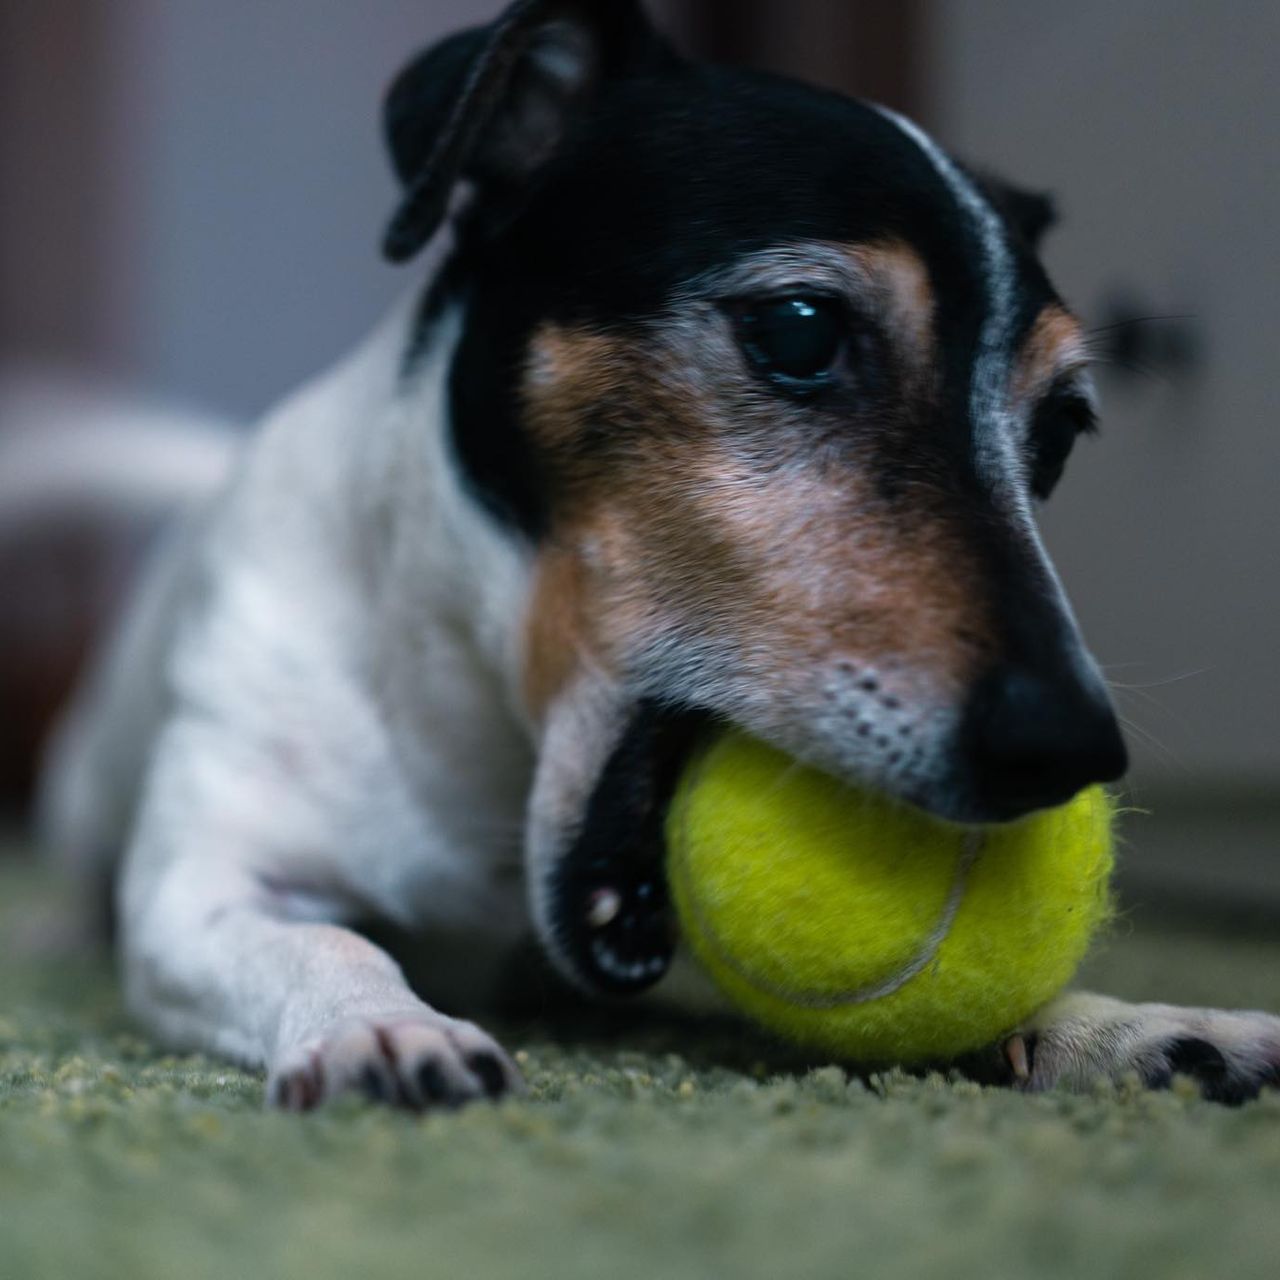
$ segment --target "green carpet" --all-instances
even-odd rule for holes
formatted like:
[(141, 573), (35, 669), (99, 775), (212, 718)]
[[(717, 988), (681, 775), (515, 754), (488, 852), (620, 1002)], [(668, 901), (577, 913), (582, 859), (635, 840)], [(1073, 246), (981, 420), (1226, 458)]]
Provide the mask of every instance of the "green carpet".
[[(1157, 1095), (1122, 1087), (1085, 1097), (1015, 1095), (937, 1077), (852, 1080), (834, 1066), (800, 1072), (734, 1034), (667, 1023), (512, 1026), (506, 1034), (532, 1085), (529, 1099), (418, 1119), (351, 1102), (306, 1118), (263, 1112), (260, 1079), (202, 1058), (162, 1056), (127, 1025), (105, 966), (87, 961), (40, 965), (5, 955), (0, 964), (0, 1280), (367, 1278), (771, 1277), (1154, 1277), (1171, 1280), (1280, 1275), (1280, 1094), (1231, 1111), (1203, 1103), (1182, 1087)], [(1117, 994), (1280, 1007), (1280, 944), (1123, 928), (1094, 962), (1091, 977)], [(0, 861), (0, 940), (13, 934), (49, 887), (13, 860)]]

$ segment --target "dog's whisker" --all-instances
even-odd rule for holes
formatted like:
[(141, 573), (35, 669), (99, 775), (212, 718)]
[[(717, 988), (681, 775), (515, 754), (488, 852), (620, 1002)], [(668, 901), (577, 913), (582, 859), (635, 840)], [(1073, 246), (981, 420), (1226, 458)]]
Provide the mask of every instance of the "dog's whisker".
[(1141, 699), (1144, 707), (1170, 715), (1175, 714), (1166, 705), (1153, 695), (1141, 688), (1128, 688), (1121, 686), (1112, 686), (1112, 691), (1118, 699)]
[(1122, 358), (1091, 351), (1089, 357), (1090, 366), (1114, 369), (1127, 373), (1141, 376), (1159, 384), (1163, 390), (1173, 389), (1174, 379), (1163, 371), (1132, 357)]
[(1161, 679), (1138, 684), (1109, 681), (1111, 688), (1132, 692), (1144, 692), (1148, 690), (1165, 687), (1185, 681), (1189, 679), (1210, 673), (1213, 667), (1203, 667)]
[(1154, 323), (1194, 321), (1200, 318), (1194, 313), (1172, 313), (1156, 315), (1127, 317), (1109, 324), (1091, 327), (1084, 332), (1087, 339), (1125, 329)]
[(1135, 698), (1141, 699), (1144, 709), (1158, 712), (1167, 719), (1183, 729), (1188, 729), (1192, 726), (1187, 716), (1180, 710), (1162, 701), (1144, 687), (1138, 686), (1129, 687), (1121, 685), (1112, 687), (1118, 701)]
[(1118, 714), (1118, 718), (1122, 726), (1152, 749), (1160, 757), (1163, 762), (1182, 771), (1188, 771), (1186, 763), (1176, 752), (1153, 733), (1123, 714)]

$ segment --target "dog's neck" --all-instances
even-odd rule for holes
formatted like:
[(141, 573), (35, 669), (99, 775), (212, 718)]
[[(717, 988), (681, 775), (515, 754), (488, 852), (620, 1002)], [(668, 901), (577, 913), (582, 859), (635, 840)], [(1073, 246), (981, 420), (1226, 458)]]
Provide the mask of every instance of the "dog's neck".
[[(520, 635), (532, 557), (529, 546), (487, 512), (469, 489), (453, 446), (448, 386), (450, 369), (463, 324), (461, 304), (451, 302), (442, 309), (425, 335), (414, 336), (411, 309), (398, 308), (388, 329), (374, 340), (391, 348), (377, 351), (376, 360), (396, 359), (397, 371), (385, 402), (377, 441), (365, 438), (358, 463), (365, 513), (369, 577), (395, 596), (399, 608), (424, 609), (468, 634), (479, 656), (510, 681), (514, 704), (521, 653)], [(408, 367), (402, 357), (409, 341), (416, 340), (420, 351)]]
[[(464, 320), (460, 305), (452, 303), (440, 311), (415, 360), (406, 367), (405, 354), (417, 324), (415, 299), (405, 299), (354, 354), (280, 412), (296, 421), (273, 424), (294, 438), (287, 456), (315, 459), (329, 476), (315, 481), (305, 463), (298, 484), (312, 490), (305, 508), (330, 527), (315, 530), (351, 568), (350, 654), (393, 736), (406, 777), (433, 812), (510, 810), (517, 821), (532, 772), (531, 730), (521, 700), (522, 637), (532, 560), (530, 549), (504, 528), (472, 497), (452, 452), (447, 376)], [(453, 788), (453, 798), (435, 793)]]

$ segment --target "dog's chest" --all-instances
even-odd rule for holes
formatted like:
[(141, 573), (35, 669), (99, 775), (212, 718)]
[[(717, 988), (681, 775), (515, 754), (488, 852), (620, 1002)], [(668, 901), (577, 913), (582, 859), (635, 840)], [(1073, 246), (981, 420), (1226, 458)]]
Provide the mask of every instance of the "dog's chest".
[(384, 830), (375, 893), (409, 924), (467, 923), (504, 934), (526, 928), (523, 851), (526, 806), (534, 759), (527, 732), (508, 706), (504, 680), (478, 654), (471, 638), (439, 617), (418, 617), (379, 627), (378, 636), (397, 638), (392, 652), (383, 654), (376, 691), (380, 721), (385, 729), (390, 782), (372, 819)]

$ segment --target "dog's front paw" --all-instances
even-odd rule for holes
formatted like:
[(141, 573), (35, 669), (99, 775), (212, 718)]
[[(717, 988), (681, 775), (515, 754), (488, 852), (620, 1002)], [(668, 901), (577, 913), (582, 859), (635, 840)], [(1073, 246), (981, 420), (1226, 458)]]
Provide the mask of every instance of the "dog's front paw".
[(269, 1104), (293, 1111), (309, 1110), (344, 1093), (358, 1092), (373, 1100), (417, 1111), (438, 1108), (453, 1108), (475, 1100), (522, 1092), (524, 1085), (518, 1069), (490, 1036), (472, 1024), (428, 1012), (421, 1015), (358, 1018), (343, 1022), (316, 1039), (284, 1054), (269, 1074), (266, 1095)]
[(1280, 1018), (1260, 1012), (1230, 1012), (1153, 1004), (1132, 1005), (1109, 998), (1081, 993), (1064, 996), (1041, 1011), (1022, 1031), (1005, 1042), (1004, 1051), (1015, 1083), (1033, 1092), (1052, 1088), (1083, 1089), (1100, 1079), (1118, 1081), (1135, 1074), (1148, 1088), (1168, 1088), (1176, 1074), (1194, 1079), (1206, 1099), (1234, 1105), (1255, 1097), (1264, 1086), (1280, 1087)]

